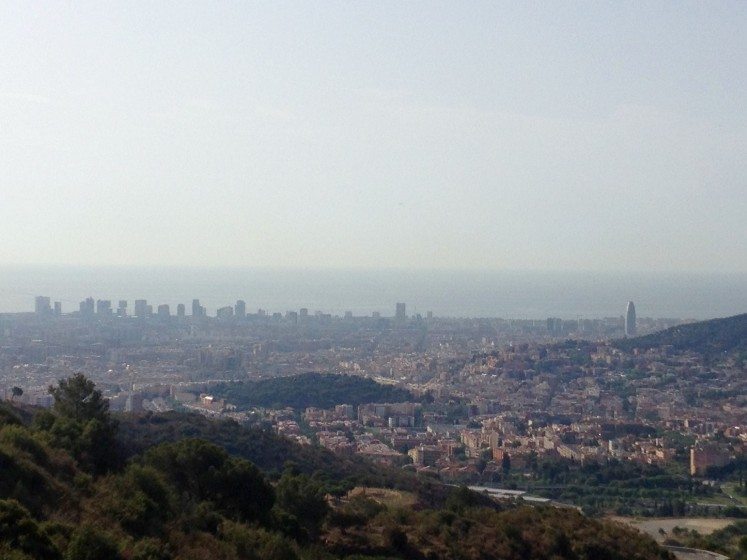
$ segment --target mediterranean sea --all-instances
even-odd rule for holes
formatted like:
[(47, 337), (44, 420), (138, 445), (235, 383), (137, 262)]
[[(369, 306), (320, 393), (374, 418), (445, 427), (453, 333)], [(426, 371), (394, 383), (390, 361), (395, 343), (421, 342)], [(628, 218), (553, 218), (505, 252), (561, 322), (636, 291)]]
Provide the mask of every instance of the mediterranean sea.
[(9, 266), (0, 267), (0, 313), (33, 311), (35, 295), (43, 295), (62, 302), (63, 313), (77, 310), (79, 301), (87, 297), (112, 300), (113, 308), (120, 299), (128, 300), (131, 312), (136, 299), (146, 299), (153, 305), (170, 304), (174, 313), (176, 304), (185, 303), (189, 314), (192, 299), (197, 297), (211, 315), (218, 307), (234, 304), (239, 298), (247, 301), (247, 312), (254, 312), (259, 308), (280, 313), (301, 308), (339, 315), (351, 310), (354, 315), (368, 315), (377, 310), (384, 316), (393, 316), (396, 302), (406, 302), (408, 315), (430, 311), (438, 316), (461, 317), (500, 317), (508, 319), (543, 319), (551, 316), (565, 319), (615, 317), (623, 315), (628, 300), (634, 300), (639, 317), (701, 319), (727, 316), (747, 312), (747, 274), (561, 272), (365, 270), (230, 268)]

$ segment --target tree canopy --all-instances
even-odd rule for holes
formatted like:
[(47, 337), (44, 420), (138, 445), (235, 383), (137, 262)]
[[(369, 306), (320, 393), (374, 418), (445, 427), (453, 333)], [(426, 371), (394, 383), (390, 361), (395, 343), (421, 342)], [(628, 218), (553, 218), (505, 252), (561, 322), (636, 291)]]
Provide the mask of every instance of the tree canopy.
[(247, 408), (253, 406), (277, 408), (290, 407), (303, 410), (308, 407), (331, 408), (339, 404), (349, 404), (355, 406), (366, 403), (377, 402), (405, 402), (414, 398), (409, 392), (394, 386), (380, 384), (370, 379), (356, 376), (313, 373), (274, 378), (253, 382), (229, 383), (217, 385), (213, 389), (216, 396), (222, 397), (241, 408)]
[(103, 397), (101, 392), (95, 388), (94, 382), (86, 378), (81, 372), (69, 378), (59, 380), (57, 387), (49, 386), (49, 392), (54, 398), (53, 410), (58, 415), (83, 423), (96, 419), (106, 424), (109, 420), (109, 403)]
[[(418, 490), (420, 478), (379, 477), (381, 487), (397, 482), (412, 485), (405, 491), (417, 500), (413, 507), (383, 504), (350, 492), (329, 500), (325, 490), (347, 471), (330, 469), (328, 463), (315, 461), (312, 475), (299, 472), (304, 455), (299, 455), (299, 469), (289, 466), (273, 487), (266, 475), (250, 461), (232, 454), (228, 448), (254, 452), (262, 446), (262, 457), (282, 458), (289, 449), (273, 450), (287, 441), (260, 430), (247, 430), (223, 421), (204, 426), (205, 419), (184, 414), (178, 424), (164, 422), (165, 427), (212, 436), (219, 444), (170, 432), (179, 441), (147, 441), (147, 447), (123, 460), (102, 464), (114, 443), (98, 439), (96, 435), (113, 436), (119, 428), (87, 378), (77, 376), (57, 386), (53, 411), (39, 411), (33, 423), (22, 415), (0, 413), (0, 558), (11, 560), (180, 560), (209, 558), (219, 560), (338, 560), (356, 558), (475, 560), (522, 560), (615, 558), (660, 559), (671, 557), (646, 537), (635, 534), (633, 530), (591, 520), (578, 513), (548, 508), (498, 506), (486, 497), (463, 488), (453, 489), (432, 483), (427, 494)], [(439, 500), (439, 487), (453, 498)], [(371, 477), (384, 471), (369, 470)]]

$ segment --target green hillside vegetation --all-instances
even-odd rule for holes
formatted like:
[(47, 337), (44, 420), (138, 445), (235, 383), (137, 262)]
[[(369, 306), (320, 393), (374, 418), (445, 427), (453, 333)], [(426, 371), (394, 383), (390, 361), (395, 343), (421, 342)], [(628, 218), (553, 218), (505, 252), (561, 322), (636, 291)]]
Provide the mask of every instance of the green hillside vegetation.
[(289, 407), (302, 410), (308, 407), (331, 408), (339, 404), (349, 404), (355, 406), (366, 403), (377, 402), (393, 403), (410, 401), (414, 399), (410, 393), (394, 386), (380, 384), (370, 379), (356, 376), (313, 373), (307, 373), (299, 375), (274, 378), (251, 382), (223, 383), (210, 388), (214, 395), (223, 398), (240, 409), (255, 407), (280, 408)]
[[(441, 486), (440, 498), (423, 502), (424, 491), (414, 483), (407, 489), (417, 503), (405, 509), (379, 503), (364, 495), (349, 495), (339, 487), (329, 496), (330, 483), (338, 483), (339, 471), (308, 473), (291, 464), (271, 478), (252, 462), (233, 451), (254, 454), (260, 446), (283, 446), (262, 432), (218, 424), (216, 429), (245, 440), (228, 448), (195, 436), (211, 434), (203, 421), (185, 414), (183, 421), (150, 417), (136, 428), (109, 416), (106, 402), (88, 380), (80, 374), (54, 387), (55, 404), (52, 410), (38, 412), (32, 421), (6, 404), (0, 410), (0, 558), (11, 560), (268, 560), (413, 559), (479, 560), (502, 559), (663, 559), (672, 557), (647, 538), (621, 526), (590, 520), (572, 510), (510, 506), (499, 507), (467, 489)], [(278, 461), (297, 456), (295, 448), (287, 447), (280, 451), (267, 450), (259, 457), (275, 471)], [(130, 438), (142, 434), (150, 438), (138, 448)], [(383, 483), (415, 481), (394, 476)], [(307, 455), (321, 469), (326, 460)], [(165, 441), (168, 432), (178, 435), (175, 441)], [(254, 436), (260, 438), (260, 444), (249, 443)], [(194, 421), (194, 435), (187, 435)]]
[(717, 530), (706, 536), (699, 534), (698, 531), (675, 527), (668, 539), (669, 544), (680, 545), (723, 553), (733, 560), (747, 560), (747, 521), (739, 521), (721, 529)]
[(634, 349), (646, 349), (670, 345), (679, 350), (688, 350), (700, 353), (711, 357), (725, 353), (740, 353), (747, 357), (747, 313), (735, 316), (676, 326), (657, 333), (635, 338), (618, 340), (614, 342), (615, 346), (628, 352)]
[(341, 456), (319, 446), (300, 445), (265, 428), (241, 426), (233, 420), (212, 420), (200, 415), (171, 412), (158, 414), (147, 413), (139, 416), (128, 415), (120, 418), (119, 429), (119, 445), (125, 457), (133, 457), (141, 454), (151, 447), (188, 438), (198, 438), (217, 445), (238, 457), (249, 460), (271, 478), (275, 478), (290, 466), (297, 471), (324, 482), (326, 492), (343, 493), (358, 485), (379, 486), (407, 489), (415, 488), (421, 494), (424, 501), (431, 501), (435, 504), (443, 495), (444, 487), (428, 478), (417, 477), (412, 473), (381, 467), (359, 456)]

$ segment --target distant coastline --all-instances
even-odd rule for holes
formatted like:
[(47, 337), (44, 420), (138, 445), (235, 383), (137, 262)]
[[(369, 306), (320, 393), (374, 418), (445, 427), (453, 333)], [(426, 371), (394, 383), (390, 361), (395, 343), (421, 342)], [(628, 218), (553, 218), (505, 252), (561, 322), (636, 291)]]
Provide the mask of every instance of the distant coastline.
[(566, 272), (374, 270), (353, 269), (347, 270), (248, 268), (28, 266), (0, 266), (0, 313), (32, 312), (34, 295), (45, 295), (63, 303), (63, 313), (77, 309), (79, 301), (90, 296), (96, 299), (146, 299), (153, 303), (188, 304), (197, 297), (210, 313), (239, 299), (246, 300), (248, 310), (264, 309), (281, 312), (307, 307), (311, 313), (317, 310), (341, 315), (350, 310), (355, 315), (369, 315), (376, 310), (384, 316), (393, 316), (395, 301), (406, 302), (408, 313), (425, 313), (430, 311), (439, 316), (462, 317), (500, 317), (508, 319), (541, 319), (552, 316), (566, 319), (623, 316), (628, 299), (635, 301), (640, 316), (703, 319), (732, 315), (747, 311), (747, 274)]

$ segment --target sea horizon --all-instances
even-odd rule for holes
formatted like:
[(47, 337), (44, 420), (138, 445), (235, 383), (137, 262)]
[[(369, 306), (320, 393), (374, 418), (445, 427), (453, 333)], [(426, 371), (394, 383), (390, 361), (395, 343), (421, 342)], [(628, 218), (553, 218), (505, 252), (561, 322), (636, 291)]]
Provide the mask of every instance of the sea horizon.
[(145, 299), (155, 305), (184, 303), (189, 309), (192, 299), (199, 299), (211, 315), (220, 307), (244, 300), (250, 313), (260, 309), (283, 313), (301, 308), (337, 315), (350, 311), (355, 315), (369, 315), (376, 310), (384, 316), (393, 316), (396, 302), (406, 302), (408, 315), (431, 312), (438, 316), (459, 317), (498, 317), (507, 319), (580, 318), (589, 319), (622, 316), (628, 300), (634, 301), (640, 317), (695, 319), (705, 319), (739, 314), (747, 310), (747, 273), (608, 272), (564, 271), (504, 271), (373, 269), (312, 269), (268, 267), (113, 266), (0, 265), (0, 314), (33, 311), (34, 297), (40, 295), (62, 302), (63, 314), (77, 310), (79, 302), (87, 297), (96, 299), (127, 300), (131, 308), (135, 299)]

